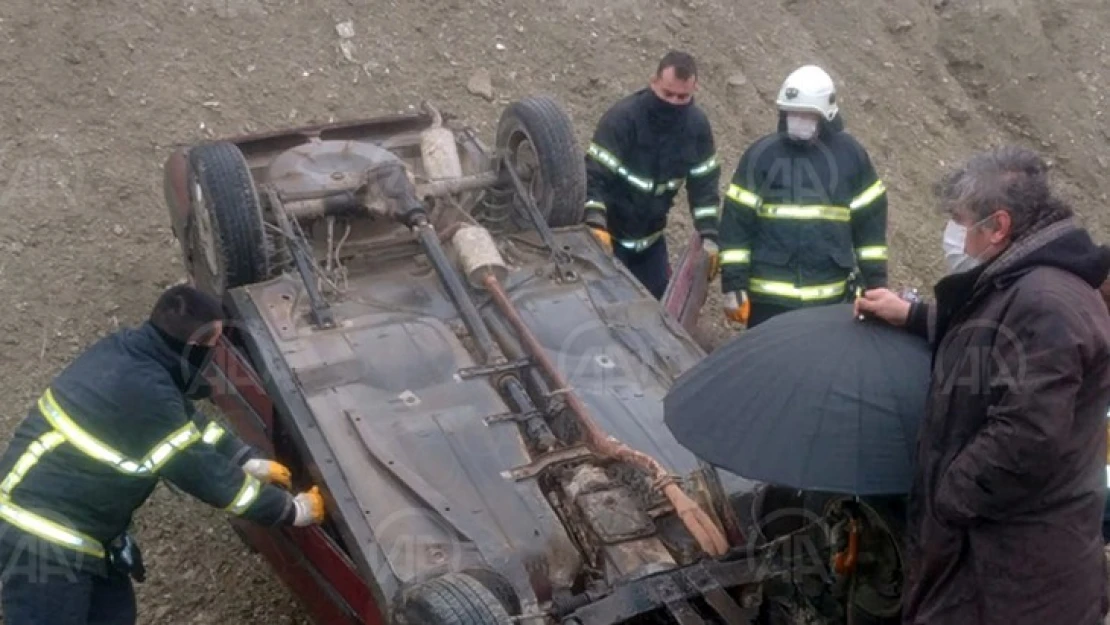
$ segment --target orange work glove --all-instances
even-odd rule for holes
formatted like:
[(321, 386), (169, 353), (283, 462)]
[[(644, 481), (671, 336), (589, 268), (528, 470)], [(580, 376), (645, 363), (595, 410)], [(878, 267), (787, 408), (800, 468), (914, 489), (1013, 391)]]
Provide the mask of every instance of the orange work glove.
[(593, 234), (606, 249), (609, 254), (613, 252), (611, 233), (603, 229), (591, 226), (591, 230)]
[(268, 483), (275, 483), (283, 486), (287, 489), (292, 489), (291, 477), (291, 473), (289, 469), (280, 463), (268, 460), (258, 459), (250, 459), (242, 467), (245, 472), (262, 481)]
[(325, 517), (325, 506), (323, 498), (319, 490), (318, 486), (314, 486), (309, 490), (299, 494), (294, 498), (295, 514), (294, 525), (300, 527), (322, 523)]
[(724, 311), (726, 319), (743, 327), (746, 328), (750, 317), (750, 301), (746, 292), (742, 290), (727, 293), (724, 297)]

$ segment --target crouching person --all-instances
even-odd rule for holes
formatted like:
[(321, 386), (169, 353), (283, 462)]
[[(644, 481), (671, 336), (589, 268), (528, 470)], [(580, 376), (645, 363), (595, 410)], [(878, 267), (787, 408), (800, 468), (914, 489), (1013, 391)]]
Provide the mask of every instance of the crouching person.
[(288, 469), (262, 458), (228, 432), (199, 418), (191, 402), (207, 392), (201, 374), (222, 331), (222, 309), (219, 302), (188, 286), (174, 286), (161, 296), (147, 321), (137, 328), (121, 330), (98, 341), (67, 367), (50, 384), (16, 430), (0, 462), (0, 597), (5, 625), (131, 625), (137, 621), (132, 578), (142, 582), (143, 565), (128, 529), (133, 515), (162, 479), (204, 502), (260, 524), (307, 525), (323, 521), (325, 504), (316, 488), (296, 496), (270, 482), (289, 484)]

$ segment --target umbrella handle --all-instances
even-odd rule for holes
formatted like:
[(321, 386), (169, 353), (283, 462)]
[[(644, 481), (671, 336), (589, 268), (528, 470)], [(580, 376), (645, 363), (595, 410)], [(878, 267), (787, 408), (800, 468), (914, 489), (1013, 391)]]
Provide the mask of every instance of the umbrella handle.
[(849, 528), (849, 536), (848, 545), (845, 551), (837, 553), (834, 560), (834, 567), (838, 574), (843, 575), (848, 575), (854, 572), (858, 560), (859, 536), (859, 523), (857, 519), (851, 518)]

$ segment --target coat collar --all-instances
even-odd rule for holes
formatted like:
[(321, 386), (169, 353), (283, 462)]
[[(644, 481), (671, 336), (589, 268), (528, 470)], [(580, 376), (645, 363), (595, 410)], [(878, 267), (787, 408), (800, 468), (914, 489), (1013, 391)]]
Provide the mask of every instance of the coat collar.
[[(654, 146), (657, 137), (663, 134), (679, 136), (687, 136), (691, 110), (687, 110), (685, 114), (677, 116), (677, 122), (665, 128), (655, 126), (650, 118), (650, 112), (652, 101), (656, 97), (649, 87), (644, 87), (632, 94), (636, 103), (637, 113), (635, 119), (637, 143), (643, 146)], [(696, 107), (696, 102), (692, 100), (688, 107)]]
[(162, 332), (148, 320), (135, 329), (135, 336), (138, 340), (131, 341), (133, 348), (151, 358), (166, 369), (176, 384), (183, 392), (200, 397), (204, 395), (202, 376), (198, 375), (203, 365), (198, 362), (208, 357), (209, 350), (191, 345), (185, 345)]
[(1021, 277), (1038, 267), (1053, 266), (1077, 275), (1095, 288), (1105, 280), (1110, 272), (1110, 248), (1095, 245), (1086, 231), (1072, 218), (1065, 218), (1038, 229), (1013, 243), (997, 257), (972, 270), (947, 276), (936, 284), (934, 291), (937, 308), (936, 327), (938, 339), (942, 336), (953, 318), (963, 311), (971, 309), (989, 294), (1009, 287)]

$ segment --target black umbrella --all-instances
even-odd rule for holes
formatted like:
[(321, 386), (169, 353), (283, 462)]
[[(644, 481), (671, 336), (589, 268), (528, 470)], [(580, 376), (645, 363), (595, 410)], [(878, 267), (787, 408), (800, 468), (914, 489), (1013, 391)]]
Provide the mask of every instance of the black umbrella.
[(792, 488), (862, 496), (906, 494), (910, 487), (916, 435), (923, 416), (930, 377), (931, 351), (924, 340), (877, 320), (860, 321), (852, 315), (851, 305), (831, 305), (796, 310), (775, 317), (748, 330), (702, 360), (678, 379), (665, 399), (665, 421), (678, 441), (703, 460), (743, 477)]

